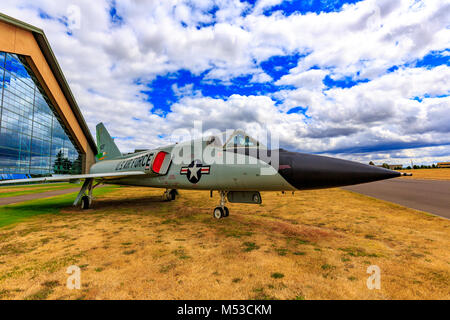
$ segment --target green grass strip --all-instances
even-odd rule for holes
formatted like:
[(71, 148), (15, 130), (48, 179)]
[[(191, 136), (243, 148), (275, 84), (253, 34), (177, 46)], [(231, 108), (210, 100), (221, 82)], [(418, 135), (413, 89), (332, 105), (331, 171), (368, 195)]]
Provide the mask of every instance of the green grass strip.
[[(72, 184), (66, 183), (64, 184), (52, 185), (36, 186), (30, 187), (32, 186), (21, 186), (23, 187), (21, 188), (26, 187), (29, 189), (25, 190), (18, 191), (4, 192), (0, 192), (0, 198), (19, 196), (23, 195), (39, 193), (57, 190), (61, 190), (80, 187), (81, 189), (81, 184)], [(1, 190), (5, 190), (3, 188)]]
[[(73, 202), (78, 192), (71, 193), (47, 198), (32, 200), (20, 203), (3, 206), (0, 207), (0, 228), (26, 220), (26, 219), (37, 215), (46, 214), (58, 214), (61, 209), (72, 206)], [(108, 186), (103, 188), (94, 189), (94, 196), (97, 197), (118, 189), (117, 186)]]

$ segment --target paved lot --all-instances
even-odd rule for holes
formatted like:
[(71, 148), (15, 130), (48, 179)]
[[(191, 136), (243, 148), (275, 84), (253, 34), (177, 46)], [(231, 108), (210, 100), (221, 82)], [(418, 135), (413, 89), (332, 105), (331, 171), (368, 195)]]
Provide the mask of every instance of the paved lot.
[(0, 206), (2, 205), (6, 205), (16, 203), (37, 199), (51, 197), (70, 193), (74, 192), (78, 192), (80, 189), (80, 187), (76, 187), (78, 188), (74, 188), (59, 190), (49, 191), (47, 192), (30, 194), (10, 197), (0, 198)]
[(396, 179), (386, 180), (346, 187), (344, 189), (356, 192), (395, 203), (408, 207), (438, 215), (450, 219), (450, 181), (437, 180), (401, 179)]

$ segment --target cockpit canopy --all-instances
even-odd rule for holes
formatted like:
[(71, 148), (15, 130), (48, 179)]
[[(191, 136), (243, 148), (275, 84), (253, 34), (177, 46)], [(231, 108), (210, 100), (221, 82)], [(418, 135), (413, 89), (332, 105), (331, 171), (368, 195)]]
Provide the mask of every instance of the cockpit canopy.
[(207, 140), (206, 145), (213, 145), (217, 147), (223, 147), (223, 149), (236, 148), (255, 148), (260, 147), (264, 148), (264, 145), (259, 142), (255, 139), (246, 134), (243, 130), (235, 130), (222, 146), (221, 142), (222, 140), (220, 136), (224, 137), (226, 140), (226, 136), (225, 132), (220, 135), (210, 136)]
[(224, 149), (231, 148), (239, 148), (243, 147), (248, 148), (253, 148), (260, 147), (261, 145), (257, 140), (251, 137), (241, 130), (236, 130), (230, 137), (224, 145)]

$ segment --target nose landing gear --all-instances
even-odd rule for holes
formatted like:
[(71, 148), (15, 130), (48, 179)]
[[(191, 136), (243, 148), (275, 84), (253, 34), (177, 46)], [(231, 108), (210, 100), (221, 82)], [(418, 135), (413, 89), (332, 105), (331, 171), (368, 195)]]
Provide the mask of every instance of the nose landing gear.
[(226, 196), (227, 192), (225, 191), (219, 191), (221, 199), (220, 202), (220, 206), (216, 207), (213, 212), (213, 217), (216, 219), (220, 219), (224, 217), (228, 217), (229, 215), (229, 209), (225, 206), (226, 200)]

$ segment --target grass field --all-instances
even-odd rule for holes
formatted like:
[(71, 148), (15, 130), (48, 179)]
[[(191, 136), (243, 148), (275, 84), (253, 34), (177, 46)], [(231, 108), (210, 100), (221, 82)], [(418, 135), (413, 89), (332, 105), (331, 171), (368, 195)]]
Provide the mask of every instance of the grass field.
[[(29, 210), (40, 214), (0, 229), (0, 299), (450, 299), (450, 221), (441, 218), (339, 189), (298, 192), (294, 195), (264, 192), (262, 205), (229, 205), (231, 216), (217, 221), (212, 218), (212, 209), (219, 203), (217, 194), (210, 200), (208, 192), (181, 191), (181, 196), (174, 202), (161, 202), (162, 190), (141, 188), (121, 187), (114, 190), (101, 189), (93, 209), (83, 211), (77, 208), (67, 207), (73, 199), (69, 195), (40, 201), (31, 209), (30, 203), (3, 207), (12, 215), (20, 215)], [(71, 265), (78, 265), (81, 269), (82, 290), (68, 290), (66, 268)], [(371, 265), (378, 265), (381, 270), (381, 290), (368, 290), (366, 268)]]
[(450, 180), (450, 168), (439, 168), (435, 169), (410, 169), (412, 170), (403, 169), (398, 171), (411, 173), (414, 175), (412, 176), (405, 176), (400, 178), (405, 179), (422, 179), (443, 180)]

